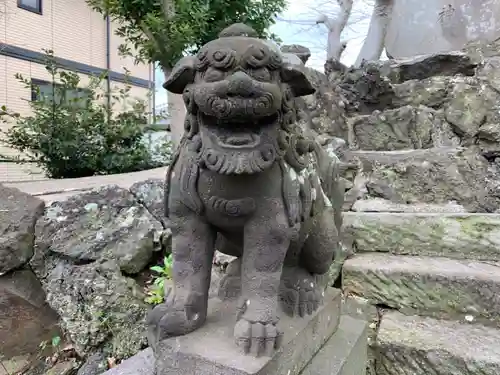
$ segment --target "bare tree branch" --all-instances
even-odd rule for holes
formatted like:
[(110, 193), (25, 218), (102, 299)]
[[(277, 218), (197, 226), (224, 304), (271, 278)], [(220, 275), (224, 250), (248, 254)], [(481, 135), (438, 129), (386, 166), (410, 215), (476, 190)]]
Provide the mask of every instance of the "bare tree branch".
[(327, 49), (327, 60), (339, 60), (347, 45), (347, 43), (341, 41), (341, 34), (346, 26), (352, 11), (353, 4), (353, 0), (337, 0), (338, 4), (340, 7), (340, 11), (337, 17), (333, 18), (323, 13), (317, 18), (316, 24), (324, 24), (328, 30)]

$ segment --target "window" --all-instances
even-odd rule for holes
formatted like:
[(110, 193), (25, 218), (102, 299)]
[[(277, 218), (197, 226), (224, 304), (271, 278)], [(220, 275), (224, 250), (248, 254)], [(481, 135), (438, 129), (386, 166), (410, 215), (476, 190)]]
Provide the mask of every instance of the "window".
[[(61, 100), (60, 91), (59, 93), (57, 89), (57, 85), (47, 81), (32, 79), (31, 84), (31, 101), (42, 100), (46, 100), (53, 101), (55, 95), (55, 102), (60, 104)], [(85, 107), (85, 103), (83, 100), (79, 101), (75, 99), (87, 99), (90, 95), (89, 90), (78, 88), (80, 89), (66, 91), (66, 94), (64, 100), (67, 103), (73, 102), (76, 106)]]
[(42, 0), (18, 0), (18, 7), (35, 13), (42, 14)]

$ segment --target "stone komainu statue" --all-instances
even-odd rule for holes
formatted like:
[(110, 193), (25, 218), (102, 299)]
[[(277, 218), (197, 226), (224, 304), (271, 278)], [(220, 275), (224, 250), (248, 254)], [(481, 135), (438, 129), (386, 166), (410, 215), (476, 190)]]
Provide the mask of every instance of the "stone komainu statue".
[(186, 334), (200, 327), (206, 320), (209, 289), (214, 248), (237, 258), (230, 264), (222, 281), (219, 294), (223, 298), (239, 297), (236, 325), (234, 331), (236, 342), (246, 351), (258, 345), (257, 354), (269, 354), (279, 346), (281, 334), (277, 323), (279, 302), (286, 314), (303, 316), (313, 313), (320, 305), (327, 284), (329, 268), (339, 247), (339, 231), (342, 224), (341, 209), (344, 191), (338, 182), (338, 160), (327, 155), (313, 140), (307, 139), (295, 124), (297, 111), (293, 98), (314, 93), (314, 89), (303, 72), (300, 64), (290, 64), (294, 57), (282, 54), (274, 44), (258, 38), (254, 30), (245, 25), (235, 24), (224, 30), (218, 39), (207, 43), (196, 56), (186, 57), (179, 61), (164, 86), (169, 91), (182, 95), (188, 112), (185, 122), (185, 133), (167, 176), (166, 189), (166, 210), (172, 231), (173, 278), (174, 286), (165, 303), (155, 307), (148, 317), (149, 337), (152, 346), (163, 338)]

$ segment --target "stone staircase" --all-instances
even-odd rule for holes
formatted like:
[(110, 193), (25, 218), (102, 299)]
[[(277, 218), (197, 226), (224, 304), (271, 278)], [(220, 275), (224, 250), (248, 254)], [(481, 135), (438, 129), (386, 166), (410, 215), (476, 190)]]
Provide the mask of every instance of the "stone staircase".
[(363, 298), (376, 307), (378, 311), (371, 335), (371, 362), (369, 372), (374, 375), (500, 375), (500, 233), (500, 214), (464, 213), (435, 213), (351, 212), (345, 214), (345, 225), (348, 236), (352, 236), (357, 254), (344, 263), (342, 282), (345, 293)]

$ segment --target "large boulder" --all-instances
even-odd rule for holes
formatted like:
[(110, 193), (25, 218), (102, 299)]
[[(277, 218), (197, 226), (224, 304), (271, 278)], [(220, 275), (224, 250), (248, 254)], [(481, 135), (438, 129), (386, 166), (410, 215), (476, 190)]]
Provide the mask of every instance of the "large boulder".
[(150, 264), (155, 250), (155, 232), (164, 228), (161, 224), (132, 193), (117, 186), (105, 186), (71, 197), (67, 201), (54, 202), (48, 206), (44, 216), (37, 221), (36, 232), (35, 253), (29, 264), (42, 283), (49, 304), (60, 316), (62, 328), (70, 337), (78, 354), (84, 357), (104, 349), (108, 356), (120, 359), (135, 354), (146, 344), (144, 320), (148, 309), (142, 289), (130, 276), (136, 275)]
[(0, 184), (0, 275), (20, 267), (28, 261), (33, 254), (35, 224), (38, 219), (44, 213), (44, 202), (37, 198), (22, 192), (18, 189), (6, 187)]
[(135, 197), (128, 190), (115, 186), (106, 186), (82, 194), (70, 197), (67, 201), (55, 202), (47, 207), (45, 215), (38, 222), (36, 229), (35, 256), (30, 263), (40, 278), (45, 278), (62, 260), (77, 264), (86, 264), (101, 260), (115, 260), (122, 271), (128, 274), (137, 274), (150, 262), (155, 246), (154, 239), (156, 231), (162, 227), (144, 206), (138, 203)]
[(51, 307), (60, 314), (62, 329), (68, 334), (77, 352), (82, 358), (99, 350), (105, 351), (108, 357), (119, 359), (127, 358), (135, 354), (147, 345), (145, 319), (149, 307), (144, 301), (145, 296), (137, 283), (132, 279), (123, 276), (117, 263), (111, 260), (81, 265), (69, 264), (59, 264), (44, 281), (44, 287), (47, 292), (47, 300)]

